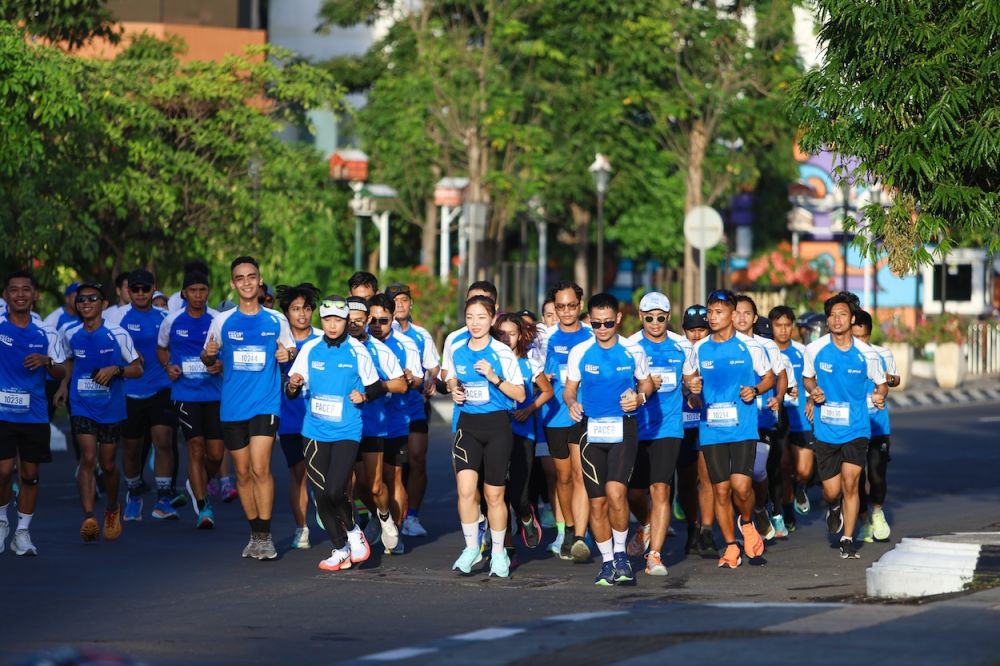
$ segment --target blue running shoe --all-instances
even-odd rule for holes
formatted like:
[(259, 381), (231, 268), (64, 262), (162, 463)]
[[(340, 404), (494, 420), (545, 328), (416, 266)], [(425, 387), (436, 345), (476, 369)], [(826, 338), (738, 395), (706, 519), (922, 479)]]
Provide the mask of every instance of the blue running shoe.
[(214, 513), (210, 504), (206, 503), (205, 507), (198, 512), (198, 517), (196, 525), (197, 529), (205, 530), (214, 528)]
[(626, 553), (622, 552), (618, 552), (614, 554), (613, 562), (614, 570), (613, 578), (615, 583), (630, 582), (634, 580), (634, 575), (631, 563)]
[(503, 578), (506, 578), (510, 576), (510, 559), (505, 551), (491, 557), (489, 576), (495, 576)]
[(127, 493), (126, 502), (123, 517), (123, 521), (142, 521), (142, 512), (143, 502), (140, 494)]
[(615, 582), (615, 567), (613, 561), (606, 561), (608, 562), (603, 562), (601, 570), (595, 581), (595, 585), (602, 586), (613, 586)]
[(479, 547), (465, 547), (453, 566), (453, 570), (457, 569), (465, 574), (471, 573), (472, 567), (482, 561), (482, 555)]
[(152, 518), (159, 520), (178, 520), (178, 513), (171, 503), (171, 498), (162, 495), (157, 501), (152, 512)]
[(492, 540), (489, 537), (488, 522), (484, 516), (478, 523), (478, 541), (481, 555), (488, 549)]

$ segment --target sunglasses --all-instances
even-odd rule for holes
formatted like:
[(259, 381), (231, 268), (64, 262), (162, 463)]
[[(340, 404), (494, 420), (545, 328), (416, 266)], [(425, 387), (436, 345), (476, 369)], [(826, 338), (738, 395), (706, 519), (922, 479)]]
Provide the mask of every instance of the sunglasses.
[(369, 325), (387, 326), (392, 320), (391, 318), (385, 317), (380, 318), (372, 317), (369, 321)]
[(323, 300), (321, 303), (321, 307), (330, 308), (343, 309), (347, 309), (347, 302), (340, 300), (336, 301), (328, 300)]
[(693, 316), (699, 315), (703, 316), (707, 315), (707, 308), (699, 306), (697, 307), (692, 306), (687, 309), (685, 314)]
[(86, 295), (80, 295), (76, 296), (75, 301), (77, 303), (81, 303), (88, 302), (95, 303), (103, 299), (99, 294), (88, 294)]
[(616, 320), (598, 321), (593, 321), (592, 319), (591, 324), (592, 328), (597, 329), (604, 328), (609, 329), (613, 329), (617, 324)]
[(645, 315), (643, 318), (646, 323), (653, 323), (651, 322), (664, 323), (667, 319), (667, 317), (663, 315), (659, 315), (655, 316), (651, 315)]
[(708, 301), (721, 301), (730, 302), (731, 300), (727, 292), (721, 290), (717, 290), (710, 293), (708, 297)]
[(129, 288), (130, 291), (138, 293), (148, 293), (152, 291), (152, 287), (147, 285), (136, 285), (134, 286), (130, 285)]

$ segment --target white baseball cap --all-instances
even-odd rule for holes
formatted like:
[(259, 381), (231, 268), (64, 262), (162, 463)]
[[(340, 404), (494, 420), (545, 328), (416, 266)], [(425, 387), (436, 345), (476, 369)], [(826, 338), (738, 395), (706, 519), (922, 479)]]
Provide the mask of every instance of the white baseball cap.
[(655, 310), (661, 310), (665, 312), (671, 312), (671, 307), (670, 302), (667, 296), (659, 292), (649, 292), (642, 297), (639, 306), (639, 310), (643, 312), (647, 312)]
[(323, 318), (330, 316), (335, 316), (347, 319), (349, 311), (347, 302), (342, 297), (336, 296), (329, 296), (320, 302), (320, 317)]

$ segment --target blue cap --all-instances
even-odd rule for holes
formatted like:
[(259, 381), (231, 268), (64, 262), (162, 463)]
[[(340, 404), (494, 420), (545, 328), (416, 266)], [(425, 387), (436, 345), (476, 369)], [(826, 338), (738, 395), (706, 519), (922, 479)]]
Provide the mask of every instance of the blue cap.
[(78, 282), (72, 282), (65, 288), (64, 292), (64, 296), (69, 296), (77, 292), (81, 284)]

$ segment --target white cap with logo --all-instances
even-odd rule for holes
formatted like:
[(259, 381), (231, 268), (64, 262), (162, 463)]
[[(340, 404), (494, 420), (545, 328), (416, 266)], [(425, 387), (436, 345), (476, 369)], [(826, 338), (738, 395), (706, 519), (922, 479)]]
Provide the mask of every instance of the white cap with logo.
[(655, 310), (661, 310), (665, 312), (671, 312), (671, 307), (670, 302), (667, 296), (659, 292), (649, 292), (642, 297), (639, 306), (640, 312), (649, 312)]

